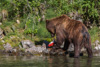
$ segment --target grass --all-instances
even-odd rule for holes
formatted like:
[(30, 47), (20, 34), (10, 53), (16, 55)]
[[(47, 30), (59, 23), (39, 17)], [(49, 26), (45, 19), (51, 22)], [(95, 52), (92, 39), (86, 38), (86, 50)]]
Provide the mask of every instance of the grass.
[(98, 27), (94, 26), (93, 28), (89, 30), (89, 31), (91, 38), (91, 42), (93, 43), (97, 40), (99, 40), (100, 42), (100, 36), (99, 38), (100, 30), (99, 32), (100, 29)]
[(4, 21), (0, 27), (3, 28), (7, 27), (8, 26), (10, 27), (16, 22), (12, 21)]

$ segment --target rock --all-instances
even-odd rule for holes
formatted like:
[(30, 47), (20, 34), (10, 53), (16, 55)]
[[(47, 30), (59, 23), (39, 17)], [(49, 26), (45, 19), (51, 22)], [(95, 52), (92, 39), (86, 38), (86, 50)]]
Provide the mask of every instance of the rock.
[(50, 50), (46, 49), (42, 51), (44, 54), (49, 54)]
[(3, 45), (5, 51), (8, 52), (12, 52), (13, 50), (13, 49), (9, 43), (7, 43)]
[(83, 22), (81, 14), (80, 15), (77, 11), (75, 12), (71, 12), (67, 14), (73, 19), (76, 20)]
[(14, 33), (16, 29), (14, 25), (10, 28), (13, 30), (13, 31)]
[(86, 50), (87, 49), (83, 48), (82, 47), (81, 52), (85, 52)]
[(4, 30), (4, 35), (6, 35), (12, 32), (13, 32), (11, 28), (9, 27), (5, 27)]
[(65, 53), (66, 52), (61, 49), (59, 49), (55, 51), (59, 54), (57, 55), (64, 55)]
[(30, 47), (34, 46), (34, 43), (29, 40), (22, 40), (21, 42), (22, 48), (27, 49), (28, 48), (32, 48)]
[(13, 49), (13, 53), (14, 51), (16, 54), (17, 50), (18, 49)]
[(17, 19), (16, 22), (18, 24), (20, 24), (20, 20)]
[(99, 45), (99, 41), (97, 39), (95, 42), (95, 46), (98, 46)]
[(3, 39), (4, 35), (2, 35), (4, 34), (0, 35), (0, 39)]
[(96, 40), (93, 45), (95, 46), (94, 49), (96, 50), (100, 50), (100, 42), (97, 40)]
[(46, 45), (45, 44), (41, 46), (42, 45), (35, 46), (35, 44), (29, 40), (24, 40), (22, 41), (21, 42), (22, 46), (23, 47), (19, 46), (20, 48), (24, 48), (26, 53), (36, 54), (44, 52), (42, 51), (46, 49)]
[(42, 46), (33, 46), (35, 47), (35, 51), (39, 53), (42, 53)]
[(2, 40), (0, 41), (3, 43), (6, 41)]
[(2, 22), (6, 20), (7, 20), (8, 16), (8, 11), (4, 9), (2, 9), (1, 14)]
[(25, 53), (31, 53), (31, 54), (35, 53), (34, 49), (30, 48), (29, 48), (25, 50)]
[(7, 43), (3, 45), (4, 49), (4, 51), (8, 53), (13, 53), (11, 54), (16, 53), (17, 53), (18, 50), (17, 49), (12, 47), (11, 44)]
[(4, 37), (3, 32), (3, 31), (0, 27), (0, 39), (2, 39)]
[(74, 51), (74, 46), (72, 42), (69, 46), (68, 51)]
[(0, 24), (1, 25), (2, 25), (1, 21)]
[(29, 52), (33, 54), (43, 53), (42, 52), (47, 48), (40, 46), (42, 45), (38, 46), (32, 46), (32, 47), (25, 50), (25, 52)]
[(0, 27), (0, 35), (3, 34), (3, 31)]
[(100, 50), (100, 45), (96, 46), (95, 47), (96, 50)]

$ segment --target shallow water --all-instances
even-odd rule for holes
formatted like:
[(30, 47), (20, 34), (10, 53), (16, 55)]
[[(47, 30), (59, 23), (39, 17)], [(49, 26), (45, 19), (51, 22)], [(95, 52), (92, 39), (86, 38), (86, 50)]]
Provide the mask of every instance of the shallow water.
[(39, 55), (30, 57), (22, 56), (14, 56), (0, 55), (0, 67), (100, 67), (100, 56), (94, 56), (94, 57), (90, 59), (86, 56), (85, 56), (78, 58), (71, 58), (67, 56), (37, 56)]

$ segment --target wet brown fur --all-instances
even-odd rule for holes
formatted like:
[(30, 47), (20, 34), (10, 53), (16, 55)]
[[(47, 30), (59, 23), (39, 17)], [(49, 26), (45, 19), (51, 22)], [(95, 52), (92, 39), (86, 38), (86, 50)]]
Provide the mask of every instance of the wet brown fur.
[(82, 47), (84, 46), (87, 50), (88, 56), (91, 57), (92, 57), (93, 53), (92, 55), (91, 41), (90, 36), (87, 29), (83, 23), (82, 22), (71, 19), (66, 15), (63, 15), (49, 20), (46, 20), (46, 27), (49, 32), (50, 32), (52, 37), (54, 37), (56, 34), (56, 46), (52, 47), (55, 48), (53, 50), (56, 48), (60, 48), (60, 46), (61, 46), (63, 42), (65, 42), (64, 46), (64, 50), (67, 50), (71, 42), (72, 43), (74, 44), (74, 50), (75, 54), (74, 55), (75, 57), (79, 57), (79, 53), (80, 53)]

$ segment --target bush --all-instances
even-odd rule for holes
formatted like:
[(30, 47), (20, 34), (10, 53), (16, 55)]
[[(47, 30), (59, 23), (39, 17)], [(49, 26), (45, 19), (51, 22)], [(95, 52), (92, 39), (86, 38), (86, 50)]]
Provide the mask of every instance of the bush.
[(100, 35), (100, 30), (99, 32), (100, 29), (99, 28), (95, 26), (96, 27), (94, 27), (91, 29), (89, 31), (91, 37), (91, 41), (92, 43), (96, 41), (96, 40), (100, 40), (99, 33)]
[[(1, 26), (2, 29), (5, 29), (5, 27), (14, 28), (15, 26), (15, 31), (8, 33), (9, 34), (5, 36), (5, 37), (13, 35), (16, 35), (22, 37), (22, 35), (28, 39), (28, 38), (32, 38), (33, 36), (37, 36), (39, 38), (49, 38), (51, 37), (49, 32), (47, 30), (45, 26), (45, 25), (44, 21), (40, 20), (44, 17), (47, 19), (50, 19), (54, 17), (58, 16), (62, 14), (67, 14), (72, 12), (76, 12), (75, 11), (79, 13), (80, 15), (81, 13), (82, 18), (84, 21), (84, 22), (88, 20), (92, 22), (95, 22), (97, 26), (97, 22), (99, 21), (98, 17), (99, 19), (100, 10), (99, 12), (100, 8), (100, 1), (98, 0), (90, 1), (92, 0), (1, 0), (0, 3), (1, 8), (0, 10), (1, 11), (4, 9), (9, 10), (6, 12), (10, 13), (8, 14), (9, 18), (7, 18), (7, 21), (3, 22), (3, 24)], [(94, 29), (89, 30), (91, 37), (92, 42), (93, 42), (97, 39), (99, 39), (98, 34), (99, 29), (96, 27), (92, 28)], [(16, 18), (17, 19), (20, 20), (21, 23), (19, 24), (15, 23)], [(1, 12), (0, 12), (0, 13), (1, 16)], [(24, 34), (26, 35), (23, 35)]]
[(47, 30), (45, 26), (45, 23), (43, 23), (39, 24), (36, 28), (37, 28), (37, 35), (40, 39), (41, 37), (44, 38), (50, 38), (51, 37), (49, 32)]

